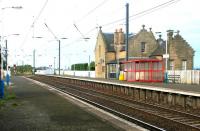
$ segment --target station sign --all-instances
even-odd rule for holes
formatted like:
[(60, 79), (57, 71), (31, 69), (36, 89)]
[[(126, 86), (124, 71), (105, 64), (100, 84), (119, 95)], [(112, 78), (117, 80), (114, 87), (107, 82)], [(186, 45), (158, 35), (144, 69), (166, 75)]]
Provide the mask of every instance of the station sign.
[(169, 54), (163, 54), (163, 58), (169, 58)]

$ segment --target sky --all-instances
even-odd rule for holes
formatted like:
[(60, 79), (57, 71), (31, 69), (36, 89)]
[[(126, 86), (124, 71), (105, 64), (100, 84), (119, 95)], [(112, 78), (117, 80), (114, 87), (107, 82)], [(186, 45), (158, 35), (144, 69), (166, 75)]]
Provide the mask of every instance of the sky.
[[(35, 48), (36, 54), (36, 67), (54, 65), (54, 59), (55, 61), (55, 66), (58, 67), (58, 41), (56, 41), (55, 37), (61, 40), (61, 68), (68, 68), (71, 64), (78, 63), (88, 62), (90, 57), (91, 61), (94, 61), (94, 50), (99, 26), (102, 26), (102, 32), (113, 33), (115, 29), (122, 28), (125, 32), (125, 16), (126, 10), (125, 5), (129, 2), (129, 14), (130, 18), (129, 25), (129, 33), (138, 33), (144, 24), (147, 29), (151, 28), (157, 38), (159, 36), (154, 32), (161, 32), (163, 38), (166, 39), (166, 31), (170, 29), (175, 31), (179, 30), (182, 36), (191, 46), (195, 50), (194, 65), (195, 68), (200, 68), (200, 46), (198, 45), (200, 37), (200, 15), (198, 14), (199, 10), (200, 0), (192, 0), (192, 2), (187, 0), (109, 0), (33, 0), (0, 0), (0, 34), (4, 40), (7, 39), (8, 43), (8, 54), (9, 52), (8, 63), (11, 65), (15, 64), (19, 65), (24, 64), (33, 64), (33, 51)], [(13, 9), (12, 6), (22, 6), (22, 9)], [(164, 5), (152, 10), (151, 9), (159, 5)], [(169, 5), (163, 4), (170, 1), (172, 2)], [(2, 41), (0, 46), (4, 47), (5, 45)], [(17, 36), (12, 34), (21, 34)], [(68, 38), (66, 39), (60, 39), (62, 38)], [(83, 38), (89, 38), (87, 40)]]

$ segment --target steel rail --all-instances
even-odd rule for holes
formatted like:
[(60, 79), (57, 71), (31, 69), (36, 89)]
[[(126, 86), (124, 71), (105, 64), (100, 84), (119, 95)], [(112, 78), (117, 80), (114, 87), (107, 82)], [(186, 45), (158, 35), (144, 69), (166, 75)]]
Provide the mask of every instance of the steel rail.
[[(192, 114), (187, 113), (184, 113), (183, 116), (181, 115), (177, 115), (176, 113), (175, 117), (173, 113), (169, 113), (169, 109), (168, 112), (162, 113), (164, 112), (160, 113), (159, 112), (159, 110), (155, 111), (155, 109), (147, 108), (148, 107), (144, 108), (143, 107), (143, 111), (145, 111), (149, 113), (153, 113), (151, 114), (156, 115), (160, 117), (163, 117), (163, 119), (167, 119), (172, 121), (178, 123), (188, 126), (189, 126), (195, 129), (195, 130), (199, 130), (200, 129), (199, 126), (198, 126), (200, 121), (198, 121), (198, 119), (194, 119), (187, 116)], [(64, 83), (60, 81), (58, 81), (58, 79), (53, 82), (51, 78), (51, 81), (46, 81), (47, 83), (51, 82), (50, 83), (55, 85), (56, 87), (57, 85), (57, 84), (65, 86), (67, 85), (68, 86), (76, 87), (81, 88), (81, 87), (70, 84)], [(128, 104), (126, 103), (122, 106), (127, 106)], [(192, 113), (193, 118), (198, 116), (194, 116)], [(177, 113), (183, 113), (183, 112), (178, 111), (180, 112)], [(92, 95), (90, 94), (86, 93), (88, 94), (86, 95)], [(120, 100), (121, 102), (122, 104), (122, 100)], [(74, 87), (73, 90), (75, 90)], [(168, 110), (166, 109), (165, 109), (166, 111)], [(175, 110), (172, 111), (175, 112)], [(64, 89), (59, 89), (62, 90)], [(106, 110), (108, 109), (103, 109)], [(47, 79), (46, 77), (45, 79)], [(83, 89), (85, 89), (84, 87)], [(89, 90), (88, 88), (87, 90)], [(82, 91), (81, 93), (83, 93)], [(97, 104), (96, 106), (98, 106)], [(109, 109), (111, 109), (110, 107)], [(156, 113), (157, 111), (158, 113)], [(41, 81), (41, 78), (40, 79)], [(198, 117), (199, 118), (199, 115)]]

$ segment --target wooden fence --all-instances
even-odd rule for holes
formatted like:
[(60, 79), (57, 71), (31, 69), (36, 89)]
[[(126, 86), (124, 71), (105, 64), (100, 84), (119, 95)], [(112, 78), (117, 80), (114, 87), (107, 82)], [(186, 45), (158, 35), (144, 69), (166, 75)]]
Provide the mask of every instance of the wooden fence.
[(180, 83), (193, 84), (200, 84), (200, 70), (168, 70), (168, 75), (175, 76), (175, 75), (179, 75), (180, 77), (180, 81), (179, 81)]

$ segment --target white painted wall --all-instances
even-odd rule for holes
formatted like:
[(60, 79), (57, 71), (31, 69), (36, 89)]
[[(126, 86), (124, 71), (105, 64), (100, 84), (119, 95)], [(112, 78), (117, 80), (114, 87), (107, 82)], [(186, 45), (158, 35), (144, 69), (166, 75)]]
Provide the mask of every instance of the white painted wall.
[(181, 80), (180, 81), (181, 83), (192, 84), (200, 84), (200, 70), (168, 70), (168, 75), (180, 75)]
[[(77, 71), (65, 70), (61, 70), (60, 73), (62, 75), (67, 75), (76, 76), (85, 77), (89, 77), (89, 73), (90, 73), (90, 77), (95, 78), (95, 71), (89, 71), (91, 72), (87, 71)], [(36, 70), (38, 71), (34, 74), (54, 74), (54, 70), (52, 69), (48, 69), (46, 70)], [(56, 72), (57, 75), (59, 73), (57, 69)]]
[[(62, 75), (69, 75), (76, 76), (85, 77), (89, 77), (89, 71), (78, 71), (64, 70), (66, 71), (61, 70), (60, 73)], [(90, 77), (95, 78), (95, 71), (90, 71)], [(58, 74), (58, 70), (57, 69), (56, 74)]]

